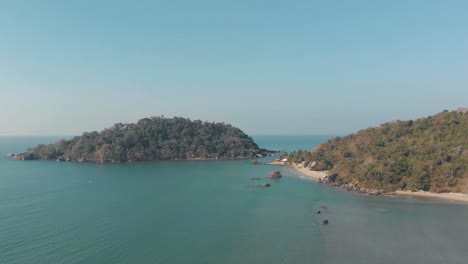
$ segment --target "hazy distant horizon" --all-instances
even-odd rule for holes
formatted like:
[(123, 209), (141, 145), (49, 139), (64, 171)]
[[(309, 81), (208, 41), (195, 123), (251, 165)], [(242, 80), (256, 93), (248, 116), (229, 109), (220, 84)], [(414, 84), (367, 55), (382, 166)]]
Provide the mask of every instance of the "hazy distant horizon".
[(229, 123), (250, 134), (345, 134), (396, 119), (414, 119), (465, 106), (468, 101), (468, 18), (466, 14), (468, 2), (412, 1), (351, 1), (243, 1), (227, 2), (202, 0), (198, 1), (157, 1), (143, 2), (123, 1), (116, 4), (112, 1), (8, 1), (0, 3), (0, 45), (0, 135), (79, 135), (86, 131), (99, 131), (116, 123), (136, 122), (140, 118), (162, 115)]
[[(437, 112), (433, 113), (423, 116), (419, 116), (415, 118), (398, 118), (385, 121), (381, 123), (359, 128), (355, 130), (347, 132), (341, 132), (319, 133), (250, 133), (241, 127), (235, 125), (226, 121), (218, 120), (205, 120), (189, 118), (189, 119), (194, 120), (198, 120), (210, 122), (223, 123), (230, 124), (239, 128), (244, 132), (250, 136), (345, 136), (347, 135), (369, 127), (375, 127), (385, 123), (390, 122), (397, 120), (414, 120), (420, 118), (422, 118), (436, 114), (445, 110), (453, 111), (460, 107), (453, 109), (444, 109)], [(134, 121), (126, 122), (116, 122), (111, 125), (104, 127), (92, 130), (88, 130), (80, 132), (75, 133), (63, 134), (0, 134), (0, 136), (5, 137), (22, 137), (20, 136), (29, 137), (68, 137), (79, 136), (86, 132), (90, 132), (97, 131), (99, 132), (103, 130), (111, 127), (115, 124), (120, 123), (135, 123), (139, 120), (147, 117), (143, 117)], [(173, 117), (165, 116), (167, 118), (171, 118)], [(287, 120), (283, 120), (283, 122), (287, 122)], [(188, 118), (187, 116), (183, 118)]]

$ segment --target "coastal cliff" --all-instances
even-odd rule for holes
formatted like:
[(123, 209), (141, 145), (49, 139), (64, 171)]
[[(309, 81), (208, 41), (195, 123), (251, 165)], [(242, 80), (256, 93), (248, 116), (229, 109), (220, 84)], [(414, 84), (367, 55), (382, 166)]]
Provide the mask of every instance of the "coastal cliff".
[(286, 159), (292, 163), (301, 163), (310, 170), (319, 171), (327, 171), (329, 175), (321, 180), (325, 183), (342, 187), (349, 190), (371, 192), (415, 191), (444, 192), (459, 192), (466, 193), (468, 189), (468, 114), (467, 108), (461, 108), (455, 111), (444, 111), (436, 115), (409, 121), (397, 121), (386, 123), (378, 127), (365, 129), (342, 138), (338, 137), (319, 145), (311, 151), (298, 151), (283, 155), (281, 159)]
[(137, 123), (124, 124), (120, 123), (100, 132), (88, 132), (68, 140), (61, 140), (53, 144), (39, 146), (29, 149), (24, 153), (13, 155), (16, 160), (48, 160), (105, 163), (114, 163), (138, 161), (173, 160), (188, 159), (196, 160), (203, 159), (229, 159), (262, 157), (271, 155), (275, 152), (259, 148), (253, 139), (239, 129), (228, 124), (203, 122), (199, 120), (192, 121), (188, 119), (179, 117), (172, 118), (158, 117), (140, 119)]

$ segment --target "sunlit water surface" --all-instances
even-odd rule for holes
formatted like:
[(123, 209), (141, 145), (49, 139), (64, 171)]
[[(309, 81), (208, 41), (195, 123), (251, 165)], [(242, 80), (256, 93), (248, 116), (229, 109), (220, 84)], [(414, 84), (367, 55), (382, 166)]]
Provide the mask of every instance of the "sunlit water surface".
[[(183, 161), (105, 165), (65, 163), (50, 161), (15, 161), (5, 156), (10, 152), (19, 152), (37, 144), (52, 142), (58, 139), (50, 137), (0, 137), (0, 263), (11, 264), (38, 263), (113, 263), (348, 263), (422, 263), (426, 264), (455, 263), (466, 264), (468, 260), (468, 206), (464, 204), (401, 198), (363, 196), (329, 187), (303, 178), (287, 168), (279, 168), (285, 177), (279, 180), (268, 180), (263, 177), (275, 168), (270, 166), (251, 165), (248, 160), (224, 161)], [(301, 136), (254, 136), (261, 147), (273, 149), (309, 149), (331, 137)], [(264, 182), (272, 184), (270, 188), (249, 187)], [(331, 223), (326, 226), (320, 224), (323, 219), (328, 219)], [(262, 177), (261, 181), (251, 181), (250, 177)], [(323, 214), (316, 214), (316, 210), (322, 210)]]

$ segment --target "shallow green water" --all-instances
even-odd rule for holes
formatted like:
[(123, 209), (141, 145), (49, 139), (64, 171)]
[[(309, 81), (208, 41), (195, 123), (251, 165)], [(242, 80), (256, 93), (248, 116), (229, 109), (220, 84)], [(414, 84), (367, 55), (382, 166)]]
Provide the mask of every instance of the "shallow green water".
[[(282, 173), (287, 176), (279, 180), (270, 180), (271, 188), (253, 188), (248, 186), (268, 181), (251, 181), (250, 177), (262, 177), (272, 171), (273, 167), (260, 165), (254, 166), (245, 160), (229, 161), (191, 161), (105, 165), (62, 163), (42, 161), (19, 162), (5, 157), (8, 152), (18, 152), (31, 145), (55, 140), (55, 138), (22, 138), (0, 137), (0, 252), (0, 263), (395, 263), (466, 263), (468, 239), (468, 206), (444, 202), (362, 196), (321, 185), (302, 178), (286, 168), (282, 168)], [(311, 148), (325, 137), (257, 137), (256, 141), (263, 147), (279, 149)], [(329, 208), (322, 215), (314, 214), (323, 204)], [(331, 224), (327, 226), (320, 225), (320, 220), (328, 218)]]

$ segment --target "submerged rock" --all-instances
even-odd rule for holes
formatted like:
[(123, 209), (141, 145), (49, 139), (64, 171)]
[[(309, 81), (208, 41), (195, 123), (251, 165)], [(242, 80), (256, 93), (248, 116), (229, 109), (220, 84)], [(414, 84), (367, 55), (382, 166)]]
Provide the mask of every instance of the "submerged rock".
[(266, 178), (281, 178), (282, 176), (280, 172), (276, 170), (277, 171), (274, 171), (266, 176), (268, 177)]
[(265, 187), (269, 187), (272, 185), (268, 183), (262, 183), (264, 184), (256, 185), (249, 185), (248, 187), (260, 188)]
[(253, 180), (260, 180), (262, 178), (255, 177), (253, 177), (249, 179)]

